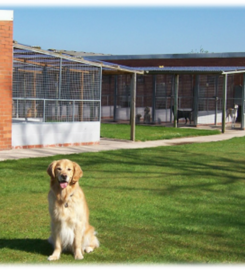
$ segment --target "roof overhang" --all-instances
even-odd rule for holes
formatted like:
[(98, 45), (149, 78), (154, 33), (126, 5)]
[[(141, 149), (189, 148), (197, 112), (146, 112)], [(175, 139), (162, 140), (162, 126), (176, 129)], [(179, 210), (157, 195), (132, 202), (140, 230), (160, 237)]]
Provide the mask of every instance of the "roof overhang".
[(162, 66), (164, 67), (139, 67), (136, 69), (143, 70), (144, 70), (145, 74), (160, 74), (158, 73), (165, 74), (214, 74), (221, 75), (230, 74), (245, 73), (245, 66), (243, 67), (235, 67), (229, 66), (225, 67), (219, 66), (210, 66), (206, 67), (201, 66), (187, 67), (166, 67)]
[(91, 60), (93, 59), (97, 59), (106, 61), (127, 60), (146, 60), (167, 59), (193, 59), (212, 58), (210, 59), (217, 58), (245, 58), (245, 52), (227, 52), (223, 53), (194, 53), (164, 54), (150, 54), (130, 55), (94, 55), (88, 56)]
[(14, 49), (20, 49), (16, 54), (14, 51), (14, 60), (22, 59), (22, 61), (27, 61), (32, 58), (41, 54), (51, 58), (52, 57), (60, 58), (88, 65), (102, 68), (103, 74), (124, 74), (135, 73), (140, 75), (147, 74), (204, 74), (212, 74), (227, 75), (232, 74), (245, 73), (245, 66), (194, 66), (190, 67), (186, 66), (182, 67), (167, 67), (163, 66), (155, 67), (130, 67), (113, 63), (106, 62), (95, 58), (89, 57), (84, 58), (84, 57), (71, 56), (64, 51), (58, 53), (53, 51), (47, 50), (43, 50), (39, 47), (34, 47), (26, 45), (21, 44), (14, 42), (13, 45)]

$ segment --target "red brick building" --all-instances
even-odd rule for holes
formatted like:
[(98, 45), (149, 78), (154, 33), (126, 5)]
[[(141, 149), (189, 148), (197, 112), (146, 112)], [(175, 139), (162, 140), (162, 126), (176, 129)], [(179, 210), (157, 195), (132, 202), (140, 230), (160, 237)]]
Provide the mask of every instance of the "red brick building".
[(12, 87), (13, 53), (13, 11), (0, 11), (0, 149), (11, 149), (12, 143), (11, 138), (12, 140), (11, 132), (12, 134)]

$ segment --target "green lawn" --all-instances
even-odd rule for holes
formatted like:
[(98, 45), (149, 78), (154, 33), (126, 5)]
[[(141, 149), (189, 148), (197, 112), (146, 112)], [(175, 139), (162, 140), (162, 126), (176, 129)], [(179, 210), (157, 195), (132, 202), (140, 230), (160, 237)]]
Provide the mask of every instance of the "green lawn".
[[(0, 180), (0, 203), (1, 207), (0, 224), (0, 263), (44, 263), (48, 264), (71, 263), (77, 264), (98, 263), (245, 263), (245, 210), (244, 206), (245, 196), (245, 186), (244, 173), (245, 137), (219, 142), (194, 144), (133, 150), (106, 151), (97, 153), (86, 153), (61, 156), (6, 161), (0, 162), (1, 175)], [(46, 240), (49, 236), (49, 220), (47, 196), (49, 188), (49, 178), (46, 172), (47, 165), (55, 159), (60, 159), (65, 157), (79, 163), (84, 171), (84, 177), (79, 181), (84, 190), (89, 206), (91, 215), (90, 220), (92, 225), (97, 229), (101, 247), (90, 254), (85, 254), (83, 261), (74, 261), (72, 254), (63, 254), (58, 262), (48, 262), (47, 258), (53, 250)]]
[[(157, 140), (177, 138), (183, 137), (200, 136), (212, 135), (216, 134), (220, 134), (220, 130), (205, 130), (193, 128), (178, 128), (159, 126), (155, 126), (137, 125), (135, 131), (136, 129), (136, 133), (135, 140), (138, 141), (142, 141)], [(130, 125), (126, 124), (101, 124), (101, 137), (107, 138), (111, 138), (129, 140), (130, 138)]]

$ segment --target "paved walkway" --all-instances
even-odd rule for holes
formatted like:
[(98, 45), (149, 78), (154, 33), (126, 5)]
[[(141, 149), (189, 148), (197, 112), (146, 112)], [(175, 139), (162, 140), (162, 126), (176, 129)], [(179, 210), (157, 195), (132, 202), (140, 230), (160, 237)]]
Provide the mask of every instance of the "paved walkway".
[(88, 146), (61, 147), (40, 148), (34, 149), (18, 149), (6, 150), (0, 151), (0, 161), (12, 159), (30, 158), (39, 157), (45, 157), (49, 156), (71, 154), (89, 152), (95, 152), (111, 150), (124, 149), (151, 148), (150, 147), (166, 146), (186, 144), (194, 143), (211, 142), (217, 141), (226, 140), (236, 137), (241, 137), (245, 136), (245, 131), (241, 130), (227, 130), (226, 133), (222, 134), (206, 136), (191, 137), (183, 138), (179, 138), (168, 140), (162, 140), (142, 142), (137, 142), (117, 140), (101, 139), (100, 145)]

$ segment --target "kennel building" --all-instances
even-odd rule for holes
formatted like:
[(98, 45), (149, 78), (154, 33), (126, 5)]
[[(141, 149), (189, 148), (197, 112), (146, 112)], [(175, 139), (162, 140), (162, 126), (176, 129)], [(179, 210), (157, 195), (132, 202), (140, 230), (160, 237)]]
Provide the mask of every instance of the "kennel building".
[[(39, 147), (98, 144), (100, 140), (101, 98), (102, 70), (106, 73), (115, 72), (123, 73), (125, 72), (130, 73), (131, 80), (134, 73), (134, 69), (120, 66), (99, 61), (88, 61), (84, 59), (72, 58), (64, 53), (60, 55), (52, 51), (44, 51), (40, 49), (14, 43), (13, 76), (12, 130), (12, 148), (27, 147)], [(138, 73), (143, 73), (143, 71), (135, 71)]]
[[(145, 71), (145, 75), (137, 76), (136, 114), (141, 115), (140, 123), (144, 123), (144, 109), (149, 106), (151, 117), (151, 123), (165, 123), (172, 122), (174, 117), (171, 109), (174, 104), (175, 93), (175, 74), (179, 74), (178, 85), (178, 109), (183, 110), (197, 111), (193, 115), (192, 124), (197, 125), (222, 125), (222, 118), (224, 78), (224, 73), (229, 72), (227, 76), (226, 95), (226, 108), (233, 108), (238, 104), (238, 115), (237, 120), (243, 129), (243, 123), (241, 122), (243, 101), (243, 83), (244, 81), (242, 72), (245, 66), (245, 53), (208, 53), (204, 54), (157, 55), (125, 55), (97, 56), (95, 58), (119, 64), (125, 64), (131, 67), (136, 67)], [(130, 111), (129, 103), (130, 97), (128, 89), (129, 83), (127, 76), (103, 76), (102, 91), (102, 120), (125, 121), (129, 121)], [(225, 118), (226, 123), (231, 123), (231, 118)], [(95, 55), (87, 58), (92, 60)]]
[(54, 53), (14, 43), (13, 48), (13, 74), (12, 97), (12, 148), (25, 147), (60, 146), (87, 144), (95, 144), (99, 142), (100, 138), (100, 112), (101, 66), (90, 62), (70, 58), (63, 55), (57, 55)]
[[(222, 124), (222, 112), (224, 105), (224, 99), (226, 108), (233, 108), (238, 104), (238, 115), (237, 120), (243, 129), (241, 118), (243, 109), (243, 76), (239, 85), (235, 85), (235, 77), (245, 70), (245, 67), (166, 67), (162, 68), (156, 67), (145, 67), (139, 69), (144, 71), (146, 75), (137, 75), (136, 113), (139, 117), (138, 124), (142, 123), (155, 123), (159, 124), (164, 123), (173, 122), (174, 116), (172, 106), (185, 111), (191, 111), (191, 125), (215, 125), (217, 126)], [(127, 75), (107, 76), (103, 75), (102, 92), (102, 121), (107, 121), (111, 120), (116, 122), (129, 121), (130, 115), (130, 79)], [(150, 122), (145, 122), (144, 115), (144, 110), (147, 106), (150, 110)], [(178, 84), (177, 103), (175, 106), (175, 79), (177, 74), (178, 76)], [(225, 117), (225, 123), (232, 123), (231, 117)], [(239, 128), (239, 124), (235, 125)], [(224, 93), (224, 86), (226, 89)]]

